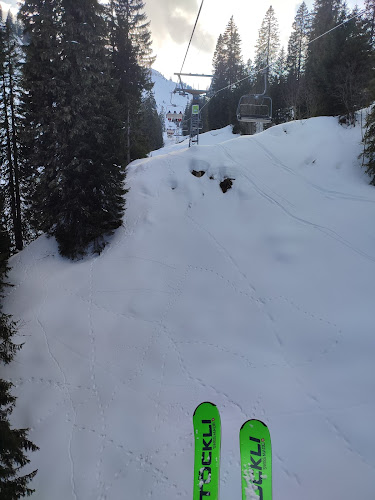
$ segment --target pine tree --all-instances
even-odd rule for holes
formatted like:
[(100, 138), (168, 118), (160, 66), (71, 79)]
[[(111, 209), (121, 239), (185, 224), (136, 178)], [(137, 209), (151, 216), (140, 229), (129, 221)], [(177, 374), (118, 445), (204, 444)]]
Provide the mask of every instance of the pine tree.
[(0, 99), (1, 113), (3, 117), (1, 131), (2, 132), (3, 152), (4, 157), (2, 159), (3, 167), (7, 177), (2, 179), (8, 186), (6, 198), (10, 213), (11, 224), (10, 224), (13, 246), (18, 250), (22, 250), (23, 246), (23, 238), (21, 208), (20, 167), (19, 154), (18, 125), (17, 104), (19, 100), (19, 79), (20, 72), (19, 68), (20, 52), (15, 31), (16, 27), (9, 11), (9, 13), (4, 24), (0, 21), (0, 61), (1, 83)]
[[(145, 12), (145, 2), (142, 0), (127, 0), (130, 15), (129, 20), (130, 25), (129, 30), (133, 45), (136, 51), (138, 64), (143, 68), (145, 77), (145, 83), (149, 85), (149, 74), (148, 70), (152, 65), (157, 57), (153, 55), (151, 34), (150, 27), (150, 21), (147, 20), (147, 16)], [(121, 0), (116, 0), (120, 3), (121, 3)]]
[(245, 70), (241, 52), (241, 41), (233, 16), (232, 16), (225, 30), (222, 41), (225, 48), (225, 66), (224, 73), (228, 84), (232, 85), (245, 76)]
[(289, 115), (285, 97), (286, 93), (287, 75), (286, 53), (284, 47), (282, 47), (277, 58), (276, 59), (273, 68), (273, 74), (271, 78), (269, 93), (272, 99), (272, 103), (274, 120), (276, 124), (282, 123), (288, 120)]
[(363, 155), (363, 164), (366, 168), (366, 173), (372, 178), (370, 183), (375, 186), (375, 106), (370, 113), (367, 118), (366, 125), (366, 130), (363, 141), (364, 148)]
[(137, 157), (137, 149), (135, 144), (140, 132), (136, 128), (138, 114), (141, 104), (143, 91), (151, 90), (153, 85), (150, 76), (150, 67), (153, 61), (151, 45), (151, 35), (146, 15), (143, 11), (145, 3), (140, 0), (110, 0), (110, 38), (112, 53), (112, 61), (114, 68), (114, 78), (117, 84), (116, 98), (120, 108), (123, 125), (125, 131), (126, 157), (126, 164)]
[(347, 14), (350, 20), (342, 27), (340, 56), (333, 69), (333, 96), (341, 103), (342, 109), (341, 114), (345, 114), (348, 123), (355, 124), (355, 111), (369, 105), (369, 97), (367, 89), (371, 75), (371, 42), (366, 32), (363, 28), (363, 23), (358, 14), (358, 8), (355, 8), (353, 11)]
[(220, 128), (230, 124), (236, 125), (236, 109), (239, 98), (244, 91), (246, 83), (240, 82), (234, 86), (235, 83), (244, 79), (246, 75), (246, 71), (241, 52), (241, 40), (232, 15), (223, 35), (219, 35), (213, 60), (213, 77), (211, 87), (213, 93), (220, 91), (210, 103), (208, 113), (208, 119), (210, 128)]
[(303, 102), (304, 78), (304, 74), (307, 55), (308, 44), (310, 33), (311, 17), (304, 1), (298, 9), (292, 27), (292, 32), (290, 36), (288, 44), (287, 65), (287, 82), (285, 92), (286, 105), (290, 108), (292, 117), (296, 119), (302, 117), (306, 110)]
[[(38, 471), (21, 476), (20, 469), (30, 462), (24, 452), (34, 451), (38, 449), (27, 437), (27, 429), (11, 429), (9, 418), (14, 408), (15, 402), (15, 397), (11, 395), (12, 384), (0, 378), (0, 498), (7, 500), (15, 500), (23, 496), (29, 496), (35, 491), (27, 486)], [(13, 343), (12, 337), (15, 333), (15, 326), (10, 317), (2, 312), (0, 304), (0, 365), (10, 363), (21, 346)], [(0, 194), (0, 299), (2, 301), (4, 289), (6, 285), (7, 261), (9, 255), (10, 239), (4, 227), (2, 218), (4, 203), (3, 195)]]
[(334, 76), (333, 71), (340, 57), (340, 51), (342, 50), (343, 36), (343, 30), (337, 29), (322, 37), (319, 36), (330, 30), (345, 19), (346, 13), (342, 0), (315, 0), (308, 53), (306, 65), (306, 75), (308, 90), (311, 97), (311, 109), (310, 111), (313, 116), (322, 115), (335, 115), (339, 114), (343, 111), (343, 107), (339, 101), (333, 96)]
[[(278, 22), (273, 7), (270, 6), (262, 22), (256, 45), (255, 69), (259, 72), (261, 69), (266, 68), (267, 74), (267, 82), (268, 80), (268, 75), (273, 74), (273, 67), (279, 52), (279, 48), (280, 44), (279, 39), (279, 31)], [(261, 86), (263, 84), (263, 78), (259, 75), (258, 80)]]
[(375, 0), (365, 0), (365, 10), (366, 8), (365, 16), (365, 20), (364, 25), (369, 37), (369, 41), (373, 49), (375, 46)]
[[(311, 34), (306, 67), (306, 75), (307, 85), (312, 101), (311, 114), (316, 115), (346, 115), (351, 122), (355, 110), (366, 102), (361, 96), (368, 83), (369, 49), (369, 39), (365, 34), (359, 19), (350, 19), (357, 11), (349, 13), (345, 4), (340, 0), (315, 0)], [(337, 25), (341, 26), (329, 32)]]
[[(124, 206), (124, 176), (121, 140), (121, 126), (115, 101), (105, 37), (106, 29), (102, 7), (97, 0), (61, 0), (40, 3), (36, 6), (27, 1), (22, 10), (31, 39), (30, 47), (26, 54), (26, 83), (29, 96), (25, 103), (26, 131), (29, 135), (27, 145), (31, 142), (33, 132), (38, 149), (31, 154), (32, 172), (38, 181), (33, 198), (33, 210), (39, 214), (40, 228), (57, 239), (60, 253), (73, 259), (85, 254), (89, 246), (98, 253), (105, 245), (106, 237), (121, 225)], [(35, 53), (34, 48), (44, 44), (50, 56), (46, 69), (53, 82), (45, 97), (39, 92), (48, 86), (43, 73), (35, 74), (40, 69), (40, 58), (46, 56)], [(34, 73), (35, 81), (40, 81), (42, 85), (35, 87), (29, 75)], [(46, 23), (39, 24), (38, 14), (46, 15)], [(39, 98), (42, 105), (40, 109), (35, 109), (34, 104)], [(35, 22), (29, 21), (35, 15)], [(46, 116), (51, 120), (46, 124)], [(31, 68), (35, 60), (36, 66)]]
[(229, 89), (221, 90), (227, 87), (228, 83), (226, 77), (226, 64), (227, 54), (223, 36), (221, 33), (218, 38), (213, 58), (213, 76), (210, 90), (212, 94), (216, 94), (208, 106), (208, 117), (210, 129), (216, 129), (224, 127), (228, 124), (227, 119), (227, 102), (229, 94)]
[[(147, 91), (143, 97), (140, 109), (138, 115), (138, 120), (136, 125), (139, 132), (137, 140), (134, 143), (133, 150), (136, 157), (139, 158), (145, 157), (152, 151), (159, 149), (163, 146), (163, 134), (161, 120), (157, 110), (155, 99), (152, 91)], [(164, 114), (162, 118), (164, 120)]]
[(25, 60), (22, 73), (22, 85), (23, 89), (21, 111), (22, 117), (20, 134), (21, 144), (21, 155), (23, 160), (22, 171), (22, 178), (24, 186), (26, 207), (26, 217), (37, 234), (47, 226), (40, 219), (41, 206), (37, 199), (36, 189), (40, 181), (40, 176), (50, 175), (51, 186), (55, 183), (56, 176), (51, 173), (51, 162), (58, 157), (57, 146), (60, 142), (55, 117), (58, 111), (57, 104), (60, 92), (58, 86), (60, 79), (58, 72), (60, 64), (60, 53), (59, 34), (61, 30), (59, 23), (61, 16), (61, 2), (50, 0), (25, 0), (20, 10), (20, 18), (24, 27), (24, 48)]

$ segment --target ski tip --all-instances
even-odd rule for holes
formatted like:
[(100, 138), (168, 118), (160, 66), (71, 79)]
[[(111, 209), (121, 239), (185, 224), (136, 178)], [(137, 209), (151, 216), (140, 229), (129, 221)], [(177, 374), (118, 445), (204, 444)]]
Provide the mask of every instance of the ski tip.
[(206, 401), (201, 403), (196, 407), (196, 408), (193, 414), (193, 416), (195, 415), (199, 408), (203, 405), (210, 405), (214, 407), (216, 407), (216, 405), (215, 404), (211, 402)]
[(247, 424), (251, 424), (253, 421), (254, 423), (256, 422), (261, 424), (266, 428), (268, 429), (268, 427), (263, 421), (256, 419), (250, 419), (243, 423), (243, 425), (241, 427), (241, 431)]

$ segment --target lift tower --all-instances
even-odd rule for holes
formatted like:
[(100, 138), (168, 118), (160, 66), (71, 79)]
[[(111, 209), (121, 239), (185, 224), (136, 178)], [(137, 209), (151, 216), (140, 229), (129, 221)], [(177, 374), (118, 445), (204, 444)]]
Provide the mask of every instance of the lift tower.
[(209, 90), (204, 90), (190, 89), (184, 88), (181, 78), (181, 76), (185, 76), (202, 77), (212, 78), (213, 75), (198, 74), (186, 73), (174, 73), (178, 76), (179, 80), (180, 87), (176, 87), (173, 93), (177, 93), (180, 95), (184, 95), (188, 94), (192, 95), (192, 108), (190, 122), (190, 130), (189, 147), (195, 144), (199, 144), (199, 132), (202, 127), (201, 120), (200, 105), (199, 100), (199, 96), (206, 94)]

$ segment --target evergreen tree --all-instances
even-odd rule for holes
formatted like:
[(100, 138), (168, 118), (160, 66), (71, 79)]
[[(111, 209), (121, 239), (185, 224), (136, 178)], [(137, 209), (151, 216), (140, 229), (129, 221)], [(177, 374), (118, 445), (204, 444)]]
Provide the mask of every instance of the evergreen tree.
[(143, 91), (151, 90), (153, 85), (150, 76), (150, 67), (153, 61), (151, 46), (151, 35), (149, 29), (149, 24), (146, 20), (146, 15), (143, 11), (145, 3), (140, 0), (110, 0), (110, 38), (112, 53), (112, 60), (114, 68), (114, 78), (117, 83), (116, 97), (119, 107), (125, 133), (126, 155), (126, 164), (137, 157), (137, 148), (135, 143), (140, 134), (137, 130), (138, 114), (141, 104)]
[(249, 88), (253, 88), (255, 86), (257, 79), (257, 71), (251, 59), (248, 59), (245, 70), (249, 77), (248, 78), (247, 83)]
[[(163, 135), (161, 119), (158, 113), (154, 96), (153, 91), (149, 91), (144, 94), (138, 116), (138, 120), (137, 127), (138, 135), (137, 139), (134, 143), (133, 153), (136, 158), (146, 157), (149, 152), (159, 149), (163, 146)], [(162, 118), (164, 122), (164, 114)]]
[(62, 30), (58, 23), (61, 16), (61, 1), (45, 0), (25, 0), (20, 10), (20, 18), (24, 27), (24, 48), (25, 60), (22, 73), (22, 86), (24, 90), (22, 97), (22, 118), (20, 134), (21, 144), (21, 155), (23, 160), (22, 173), (26, 203), (26, 217), (36, 232), (41, 231), (45, 226), (40, 220), (40, 205), (36, 198), (36, 189), (39, 184), (40, 176), (50, 175), (51, 187), (56, 184), (57, 176), (52, 173), (51, 162), (58, 157), (57, 146), (60, 142), (55, 117), (58, 111), (57, 104), (60, 93), (58, 87), (60, 80), (58, 73), (60, 62), (59, 34)]
[(273, 74), (270, 80), (270, 86), (269, 93), (272, 99), (273, 107), (273, 112), (274, 122), (277, 124), (285, 122), (289, 119), (289, 111), (287, 107), (285, 96), (286, 94), (287, 76), (286, 53), (284, 47), (282, 47), (277, 58), (276, 58), (273, 69)]
[(356, 8), (347, 16), (351, 19), (341, 28), (341, 45), (340, 56), (333, 69), (333, 77), (334, 81), (333, 90), (333, 94), (342, 107), (341, 114), (345, 114), (349, 123), (355, 125), (355, 111), (369, 104), (368, 86), (372, 70), (371, 59), (371, 42), (366, 32), (363, 28), (363, 23), (358, 14), (358, 8)]
[(365, 10), (366, 8), (365, 17), (365, 23), (364, 21), (365, 28), (368, 34), (370, 43), (372, 48), (374, 48), (375, 46), (375, 0), (365, 0)]
[(307, 55), (308, 44), (310, 33), (311, 17), (306, 6), (304, 1), (298, 9), (292, 27), (292, 32), (290, 36), (288, 44), (287, 65), (287, 82), (285, 92), (286, 105), (291, 109), (291, 117), (297, 119), (303, 116), (305, 109), (303, 101), (304, 89), (304, 74)]
[[(157, 57), (153, 55), (151, 34), (150, 27), (150, 21), (147, 20), (147, 16), (144, 11), (145, 7), (145, 2), (142, 0), (127, 0), (130, 15), (129, 19), (130, 25), (130, 35), (132, 40), (133, 46), (136, 50), (137, 60), (141, 68), (143, 68), (145, 79), (145, 84), (149, 83), (149, 72), (147, 71), (152, 65)], [(120, 3), (122, 1), (116, 0)]]
[[(279, 31), (278, 22), (273, 7), (270, 6), (262, 22), (256, 45), (255, 67), (258, 73), (261, 69), (266, 68), (267, 74), (267, 83), (268, 81), (268, 75), (273, 73), (273, 67), (279, 52), (279, 48), (280, 44), (279, 39)], [(258, 81), (260, 86), (263, 87), (263, 77), (258, 74)]]
[(312, 116), (323, 115), (332, 115), (339, 114), (343, 111), (343, 107), (333, 95), (334, 77), (333, 71), (340, 57), (340, 52), (342, 49), (343, 38), (342, 36), (343, 30), (337, 29), (322, 37), (319, 36), (327, 32), (337, 25), (344, 21), (346, 14), (342, 0), (315, 0), (310, 37), (310, 41), (306, 66), (306, 75), (308, 90), (311, 97), (311, 107), (310, 112)]
[(363, 164), (366, 168), (366, 173), (372, 178), (370, 183), (375, 186), (375, 107), (373, 107), (372, 110), (368, 116), (366, 123), (366, 130), (363, 141), (364, 146), (363, 157)]
[(3, 145), (2, 151), (3, 177), (2, 182), (5, 182), (7, 186), (6, 197), (7, 205), (6, 209), (10, 212), (10, 224), (13, 246), (18, 250), (22, 250), (23, 246), (23, 236), (22, 231), (21, 208), (20, 167), (19, 154), (18, 125), (17, 104), (19, 100), (20, 84), (19, 86), (20, 73), (19, 66), (20, 52), (15, 31), (16, 27), (9, 11), (5, 23), (0, 22), (0, 66), (1, 76), (0, 109), (3, 119), (1, 125), (1, 137)]
[(239, 97), (243, 94), (246, 83), (240, 82), (234, 86), (235, 83), (246, 77), (246, 71), (241, 52), (241, 40), (232, 15), (223, 35), (219, 35), (213, 60), (213, 77), (211, 85), (211, 92), (215, 94), (216, 92), (220, 91), (209, 104), (208, 116), (209, 128), (220, 128), (230, 124), (236, 124), (236, 110)]
[[(15, 397), (11, 395), (12, 384), (0, 378), (0, 498), (7, 500), (15, 500), (23, 496), (30, 496), (34, 491), (27, 486), (35, 475), (37, 471), (21, 476), (19, 471), (31, 461), (26, 457), (25, 452), (39, 449), (27, 438), (27, 429), (11, 429), (9, 418), (14, 408), (15, 402)], [(10, 363), (21, 346), (13, 344), (12, 337), (15, 333), (15, 326), (10, 317), (2, 312), (0, 304), (0, 365)], [(3, 297), (7, 268), (7, 260), (9, 255), (10, 239), (5, 229), (2, 217), (4, 206), (4, 198), (0, 192), (0, 301)]]
[[(343, 0), (315, 0), (311, 34), (306, 67), (306, 77), (308, 90), (311, 97), (311, 115), (347, 115), (352, 122), (354, 112), (359, 106), (364, 105), (365, 101), (362, 97), (364, 89), (368, 83), (369, 75), (368, 67), (369, 63), (369, 39), (364, 33), (361, 22), (357, 19), (350, 19), (357, 11), (349, 13)], [(345, 21), (347, 21), (338, 28), (326, 33)]]
[(216, 129), (224, 127), (228, 124), (227, 120), (228, 110), (227, 104), (229, 93), (229, 89), (221, 90), (227, 87), (228, 83), (226, 79), (226, 58), (227, 58), (223, 35), (221, 33), (218, 38), (213, 58), (213, 76), (210, 91), (212, 95), (219, 93), (215, 95), (208, 106), (208, 117), (210, 129)]
[(225, 48), (225, 67), (224, 71), (227, 83), (232, 85), (245, 76), (245, 70), (241, 52), (241, 40), (232, 15), (223, 36), (222, 42)]
[(159, 113), (159, 118), (161, 126), (162, 134), (165, 132), (166, 132), (165, 121), (166, 110), (165, 110), (164, 106), (161, 106), (161, 109)]
[[(31, 145), (34, 133), (37, 148), (31, 155), (32, 163), (31, 174), (37, 181), (33, 199), (33, 209), (39, 216), (39, 228), (56, 237), (61, 254), (73, 258), (85, 254), (90, 244), (94, 251), (100, 252), (105, 244), (105, 238), (120, 226), (124, 207), (124, 176), (121, 140), (121, 125), (118, 115), (110, 73), (109, 58), (105, 43), (106, 28), (103, 11), (97, 0), (60, 0), (26, 2), (22, 10), (26, 31), (30, 33), (31, 42), (26, 53), (26, 85), (28, 97), (25, 103), (25, 130), (28, 137), (25, 145)], [(53, 81), (49, 90), (40, 62), (47, 54), (36, 53), (34, 49), (44, 45), (50, 58), (46, 65), (46, 71)], [(40, 110), (34, 107), (39, 98), (41, 102)], [(40, 22), (39, 14), (45, 16), (45, 22)], [(41, 95), (41, 89), (47, 89), (46, 96)], [(33, 85), (40, 80), (41, 85)]]

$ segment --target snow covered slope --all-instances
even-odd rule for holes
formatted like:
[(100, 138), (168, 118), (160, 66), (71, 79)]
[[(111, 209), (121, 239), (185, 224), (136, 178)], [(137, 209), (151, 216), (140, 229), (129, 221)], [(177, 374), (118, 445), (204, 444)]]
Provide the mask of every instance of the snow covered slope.
[[(5, 374), (15, 382), (18, 399), (13, 424), (31, 427), (30, 437), (41, 449), (32, 455), (31, 469), (40, 469), (33, 484), (37, 491), (34, 497), (43, 500), (144, 499), (171, 500), (192, 498), (193, 452), (192, 413), (199, 402), (207, 400), (217, 403), (222, 419), (222, 452), (221, 499), (240, 499), (239, 428), (246, 419), (256, 416), (269, 424), (273, 441), (274, 500), (373, 500), (375, 488), (375, 346), (374, 323), (375, 284), (375, 191), (358, 165), (360, 128), (342, 129), (334, 118), (317, 118), (278, 126), (256, 136), (228, 139), (231, 130), (218, 131), (202, 136), (202, 145), (188, 149), (185, 144), (161, 150), (153, 157), (132, 163), (127, 177), (130, 188), (124, 224), (101, 256), (72, 263), (58, 256), (55, 242), (42, 237), (11, 259), (10, 280), (15, 284), (6, 301), (6, 310), (20, 321), (20, 333), (25, 345)], [(233, 186), (224, 194), (219, 185), (226, 178), (232, 179)], [(202, 177), (193, 176), (192, 170), (206, 172)]]
[[(189, 100), (187, 96), (182, 96), (173, 93), (176, 87), (176, 83), (170, 80), (167, 80), (162, 74), (155, 70), (152, 70), (151, 77), (154, 84), (153, 90), (157, 107), (159, 113), (162, 112), (166, 115), (167, 112), (176, 113), (184, 112), (187, 104)], [(167, 146), (175, 142), (175, 138), (169, 138), (165, 132), (164, 137), (164, 141)], [(167, 118), (165, 118), (165, 125), (166, 129), (170, 128), (174, 130), (177, 126), (175, 124), (168, 122)]]

